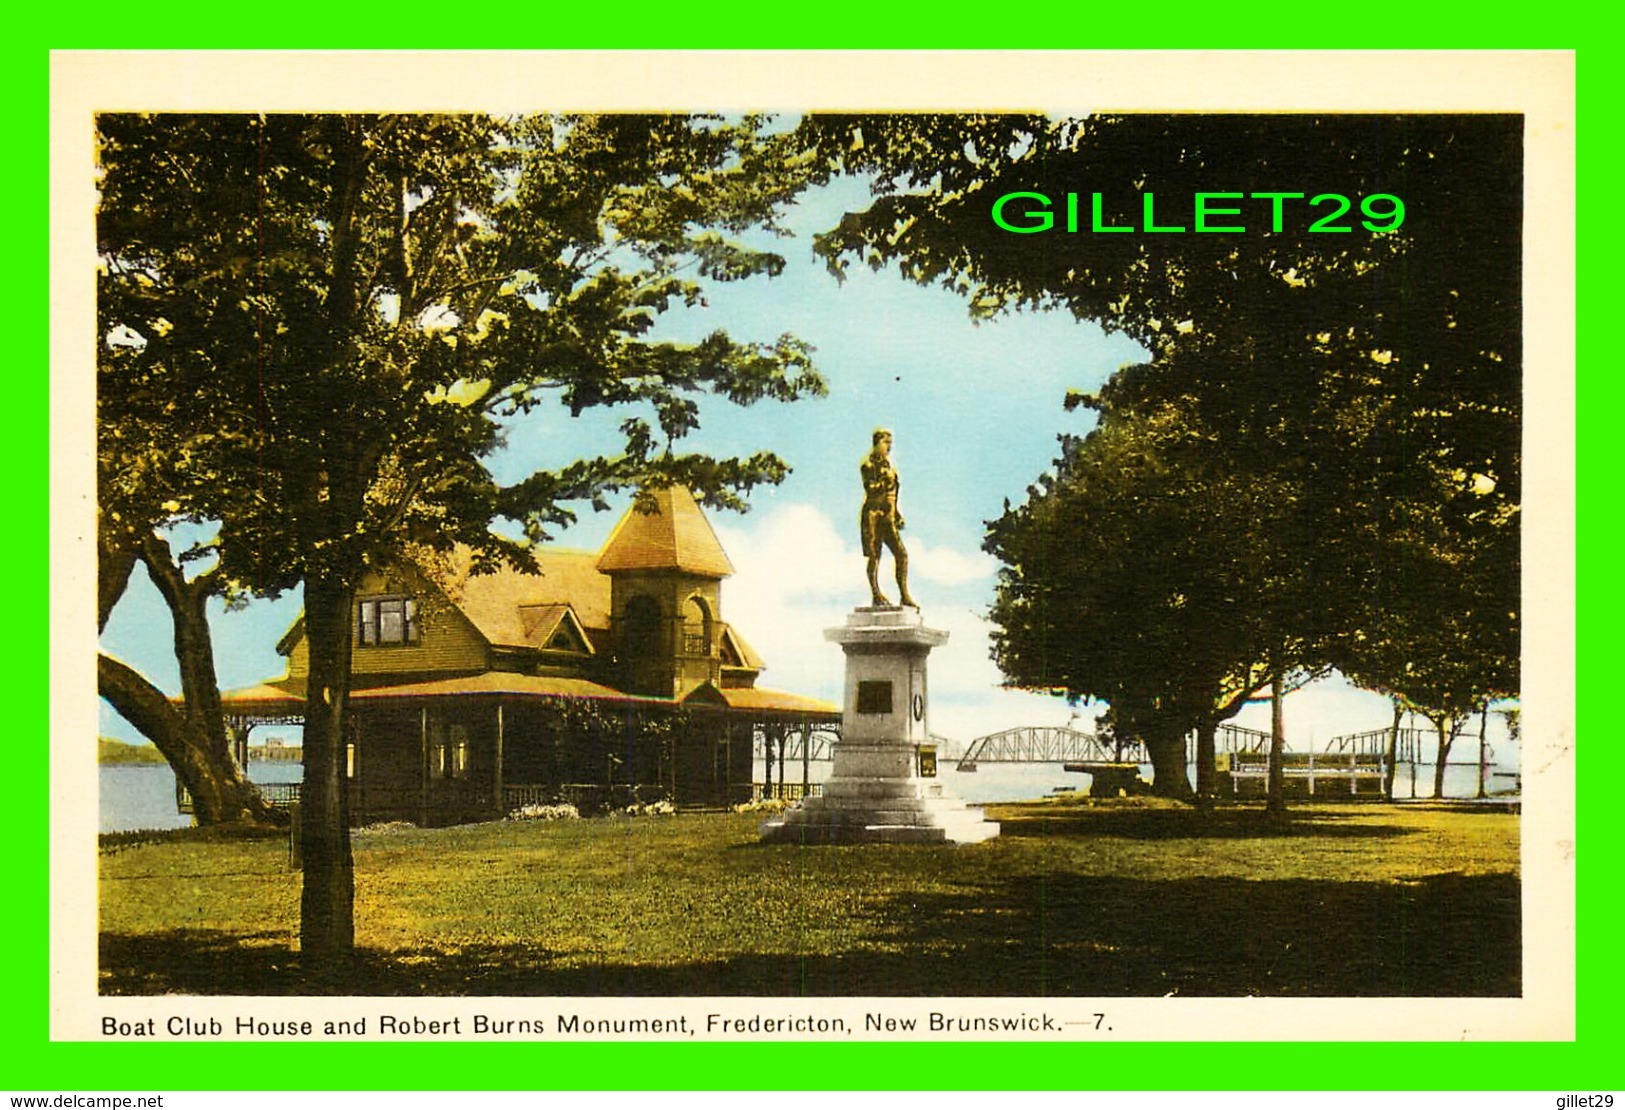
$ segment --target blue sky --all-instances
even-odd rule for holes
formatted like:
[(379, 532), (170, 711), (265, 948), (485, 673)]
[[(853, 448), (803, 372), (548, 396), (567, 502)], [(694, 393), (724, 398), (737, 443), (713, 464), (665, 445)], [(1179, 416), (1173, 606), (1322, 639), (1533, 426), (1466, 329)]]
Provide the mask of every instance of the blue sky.
[[(786, 221), (795, 238), (773, 241), (789, 262), (780, 277), (715, 285), (704, 308), (674, 312), (662, 319), (658, 335), (687, 340), (723, 327), (738, 339), (770, 341), (787, 331), (812, 344), (831, 393), (822, 399), (741, 409), (716, 398), (702, 405), (702, 426), (683, 446), (720, 455), (745, 454), (770, 446), (794, 469), (782, 486), (753, 492), (749, 514), (712, 513), (712, 519), (739, 573), (723, 585), (723, 617), (736, 624), (769, 662), (760, 684), (839, 700), (842, 660), (821, 633), (868, 599), (857, 535), (858, 467), (876, 426), (893, 428), (914, 594), (928, 623), (950, 630), (951, 641), (932, 656), (932, 730), (960, 741), (1013, 725), (1066, 723), (1071, 713), (1061, 699), (999, 689), (983, 616), (991, 600), (996, 563), (980, 551), (984, 522), (998, 516), (1006, 499), (1016, 503), (1055, 456), (1059, 433), (1087, 431), (1092, 415), (1063, 411), (1066, 390), (1096, 388), (1117, 368), (1145, 357), (1138, 345), (1060, 312), (1023, 312), (977, 325), (960, 295), (856, 267), (839, 283), (812, 254), (810, 234), (832, 226), (842, 211), (867, 205), (867, 185), (847, 179), (807, 196)], [(543, 408), (515, 421), (492, 468), (503, 483), (613, 446), (619, 410), (573, 419), (559, 407)], [(228, 690), (283, 673), (273, 645), (299, 612), (296, 596), (227, 614), (216, 606), (214, 626), (220, 682)], [(102, 644), (171, 692), (178, 691), (167, 610), (139, 574), (107, 627)], [(1288, 735), (1296, 748), (1388, 723), (1387, 702), (1333, 680), (1293, 695), (1288, 702)], [(588, 549), (599, 547), (626, 504), (623, 497), (608, 514), (586, 511), (558, 542)], [(102, 734), (133, 740), (139, 735), (103, 702)], [(1240, 723), (1267, 728), (1267, 709), (1246, 709)]]

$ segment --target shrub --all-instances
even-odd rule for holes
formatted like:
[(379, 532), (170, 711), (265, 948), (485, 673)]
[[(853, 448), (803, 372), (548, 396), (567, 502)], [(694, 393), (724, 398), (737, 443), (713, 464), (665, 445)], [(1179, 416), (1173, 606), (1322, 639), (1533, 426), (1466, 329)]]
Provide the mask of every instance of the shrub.
[(676, 808), (669, 800), (659, 799), (645, 803), (634, 803), (626, 807), (623, 812), (628, 816), (666, 816), (675, 814)]
[(557, 820), (572, 820), (580, 818), (580, 813), (575, 805), (567, 803), (553, 804), (530, 803), (519, 807), (510, 812), (506, 819), (511, 821), (530, 820), (552, 821)]
[(410, 821), (402, 820), (392, 820), (362, 826), (355, 831), (359, 834), (369, 834), (386, 833), (418, 829), (417, 825)]

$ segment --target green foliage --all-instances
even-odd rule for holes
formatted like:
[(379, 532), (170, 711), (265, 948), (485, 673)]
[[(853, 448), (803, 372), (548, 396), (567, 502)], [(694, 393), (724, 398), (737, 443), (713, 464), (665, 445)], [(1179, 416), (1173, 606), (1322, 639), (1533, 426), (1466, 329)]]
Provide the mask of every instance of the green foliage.
[(1146, 413), (1107, 412), (1086, 439), (1069, 441), (1056, 473), (1041, 480), (1024, 503), (990, 524), (986, 547), (1003, 562), (994, 606), (994, 657), (1011, 684), (1057, 690), (1072, 698), (1098, 699), (1109, 706), (1106, 724), (1120, 738), (1144, 738), (1159, 766), (1158, 790), (1182, 793), (1185, 734), (1232, 715), (1274, 675), (1309, 666), (1315, 591), (1308, 573), (1316, 540), (1299, 507), (1303, 491), (1287, 477), (1238, 469), (1230, 456), (1214, 449), (1215, 436), (1190, 409), (1170, 404)]
[[(1140, 341), (1153, 360), (1118, 372), (1096, 396), (1070, 395), (1067, 403), (1100, 411), (1100, 430), (1065, 449), (1057, 473), (991, 528), (989, 545), (1008, 565), (995, 618), (1003, 627), (996, 652), (1012, 679), (1138, 705), (1165, 706), (1198, 689), (1181, 716), (1254, 672), (1329, 665), (1418, 705), (1459, 706), (1517, 690), (1521, 393), (1521, 132), (1515, 116), (1098, 116), (925, 116), (816, 116), (803, 129), (830, 168), (877, 174), (877, 200), (818, 241), (834, 272), (856, 260), (960, 291), (978, 317), (1025, 305), (1059, 307)], [(1395, 233), (1312, 233), (1301, 216), (1273, 228), (1269, 202), (1247, 201), (1246, 234), (1088, 233), (1090, 194), (1101, 193), (1105, 224), (1139, 225), (1146, 193), (1157, 197), (1162, 221), (1199, 191), (1387, 193), (1403, 198), (1408, 217)], [(1081, 195), (1084, 230), (1012, 235), (991, 220), (992, 202), (1010, 192)]]
[[(651, 340), (646, 333), (662, 310), (704, 301), (701, 281), (777, 274), (784, 260), (724, 236), (766, 222), (799, 184), (782, 166), (785, 138), (763, 134), (760, 121), (676, 116), (112, 116), (101, 116), (100, 309), (104, 453), (117, 459), (104, 482), (104, 502), (141, 519), (221, 520), (219, 547), (232, 576), (259, 590), (285, 589), (313, 569), (346, 577), (405, 538), (441, 547), (457, 542), (523, 562), (522, 552), (489, 536), (493, 516), (513, 517), (536, 539), (573, 518), (572, 501), (599, 504), (605, 491), (648, 483), (689, 482), (716, 502), (741, 507), (736, 491), (784, 477), (786, 465), (770, 453), (720, 460), (673, 449), (700, 421), (695, 396), (712, 393), (739, 405), (823, 393), (804, 344), (787, 335), (766, 343), (737, 342), (719, 331), (693, 345)], [(500, 419), (556, 397), (574, 414), (599, 405), (628, 407), (623, 448), (500, 489), (480, 462), (501, 442)]]

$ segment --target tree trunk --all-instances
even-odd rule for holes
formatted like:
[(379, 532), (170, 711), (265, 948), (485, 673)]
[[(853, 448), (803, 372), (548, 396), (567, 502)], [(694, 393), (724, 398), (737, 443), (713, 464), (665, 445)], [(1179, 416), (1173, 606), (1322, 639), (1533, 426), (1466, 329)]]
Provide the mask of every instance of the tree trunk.
[(1459, 722), (1450, 716), (1444, 715), (1434, 719), (1438, 745), (1438, 750), (1434, 778), (1434, 799), (1444, 798), (1443, 788), (1448, 756), (1459, 728)]
[[(139, 550), (139, 557), (170, 611), (174, 633), (174, 650), (181, 678), (183, 702), (178, 708), (157, 687), (129, 666), (105, 654), (98, 657), (98, 693), (157, 747), (192, 798), (198, 825), (252, 821), (283, 823), (285, 816), (265, 802), (232, 756), (216, 675), (206, 607), (211, 588), (205, 580), (186, 581), (166, 542), (154, 533), (132, 540)], [(138, 553), (103, 544), (99, 566), (99, 621), (102, 628), (126, 587)]]
[(243, 781), (223, 741), (217, 746), (193, 718), (181, 712), (165, 695), (134, 669), (107, 654), (98, 654), (98, 693), (157, 747), (191, 797), (199, 826), (274, 818), (253, 788)]
[(305, 587), (305, 617), (310, 657), (304, 736), (304, 780), (301, 792), (301, 830), (303, 853), (303, 884), (301, 898), (301, 958), (306, 971), (326, 976), (344, 969), (354, 951), (354, 878), (345, 789), (345, 720), (350, 679), (353, 587), (314, 573), (307, 576)]
[(1398, 743), (1400, 730), (1404, 712), (1402, 704), (1397, 699), (1393, 703), (1393, 722), (1389, 733), (1384, 771), (1383, 791), (1385, 799), (1391, 803), (1394, 799), (1394, 786), (1397, 769)]
[(1149, 731), (1143, 736), (1153, 769), (1152, 793), (1160, 796), (1189, 799), (1193, 796), (1186, 766), (1186, 749), (1184, 733), (1175, 729), (1160, 728), (1154, 732)]
[(1219, 723), (1217, 718), (1205, 718), (1198, 724), (1196, 750), (1196, 794), (1199, 800), (1211, 802), (1217, 793), (1216, 782), (1216, 731)]
[(1271, 680), (1271, 732), (1267, 787), (1267, 812), (1277, 814), (1286, 813), (1283, 758), (1285, 745), (1284, 724), (1284, 678), (1278, 674)]
[(1479, 750), (1479, 759), (1477, 797), (1484, 800), (1487, 796), (1487, 779), (1488, 775), (1487, 726), (1488, 703), (1486, 702), (1480, 713)]

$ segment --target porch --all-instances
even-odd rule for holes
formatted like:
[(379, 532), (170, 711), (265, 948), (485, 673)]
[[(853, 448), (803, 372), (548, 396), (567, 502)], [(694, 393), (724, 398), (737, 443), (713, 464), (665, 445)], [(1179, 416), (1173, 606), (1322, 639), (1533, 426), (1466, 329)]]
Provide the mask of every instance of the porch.
[[(581, 680), (487, 673), (464, 679), (353, 691), (345, 756), (348, 809), (352, 825), (401, 819), (425, 826), (497, 819), (526, 804), (570, 803), (587, 814), (665, 799), (684, 806), (729, 806), (749, 801), (756, 793), (752, 757), (774, 738), (782, 755), (785, 736), (830, 736), (839, 716), (816, 703), (774, 708), (771, 691), (750, 690), (748, 698), (728, 698), (729, 690), (688, 702), (622, 695)], [(250, 698), (227, 696), (241, 750), (249, 730), (265, 720), (296, 724), (288, 703), (300, 694), (273, 687), (259, 687), (259, 706)], [(298, 783), (261, 788), (273, 804), (287, 806), (298, 800)]]

